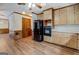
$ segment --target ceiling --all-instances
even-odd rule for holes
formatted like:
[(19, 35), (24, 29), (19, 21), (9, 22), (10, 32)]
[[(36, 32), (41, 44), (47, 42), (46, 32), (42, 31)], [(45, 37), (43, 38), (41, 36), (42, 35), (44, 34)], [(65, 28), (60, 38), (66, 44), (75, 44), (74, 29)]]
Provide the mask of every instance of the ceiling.
[(40, 9), (37, 7), (32, 7), (32, 10), (30, 11), (29, 12), (28, 3), (24, 4), (26, 5), (19, 5), (16, 3), (0, 3), (0, 19), (3, 18), (8, 18), (12, 12), (18, 12), (22, 13), (20, 12), (32, 13), (30, 12), (40, 13), (44, 10), (50, 8), (54, 8), (55, 9), (60, 8), (66, 6), (68, 6), (74, 4), (76, 3), (45, 3), (47, 4)]

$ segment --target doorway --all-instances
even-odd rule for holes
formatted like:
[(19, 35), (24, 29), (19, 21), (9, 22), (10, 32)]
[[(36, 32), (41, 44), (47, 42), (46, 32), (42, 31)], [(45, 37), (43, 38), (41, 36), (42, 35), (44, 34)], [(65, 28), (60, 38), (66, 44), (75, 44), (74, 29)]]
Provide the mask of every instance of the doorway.
[(32, 35), (31, 23), (31, 19), (26, 18), (22, 18), (22, 37), (24, 38)]

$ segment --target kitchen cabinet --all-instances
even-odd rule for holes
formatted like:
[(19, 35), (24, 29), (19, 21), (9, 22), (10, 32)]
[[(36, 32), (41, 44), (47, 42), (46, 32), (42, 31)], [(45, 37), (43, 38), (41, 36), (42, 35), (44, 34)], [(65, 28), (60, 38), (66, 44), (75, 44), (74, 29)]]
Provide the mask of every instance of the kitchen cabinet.
[(79, 51), (79, 33), (78, 36), (78, 48), (77, 48)]
[(44, 36), (44, 41), (51, 42), (51, 37), (49, 36)]
[(67, 7), (67, 24), (75, 24), (74, 13), (74, 6), (69, 6), (71, 7)]
[(61, 9), (60, 10), (60, 24), (67, 24), (67, 8), (63, 8)]
[(76, 5), (75, 6), (75, 24), (79, 24), (79, 4), (78, 4)]
[(43, 14), (38, 14), (37, 17), (38, 20), (43, 20)]
[(78, 51), (79, 49), (79, 38), (78, 40)]
[(51, 43), (53, 43), (65, 46), (72, 48), (78, 49), (77, 48), (77, 44), (78, 46), (77, 39), (77, 35), (72, 33), (68, 33), (58, 32), (53, 32), (52, 36)]
[(52, 19), (52, 11), (53, 13), (52, 9), (48, 9), (50, 10), (45, 10), (44, 13), (44, 20), (51, 19)]
[(61, 20), (60, 19), (60, 10), (55, 10), (54, 13), (55, 18), (54, 19), (54, 23), (55, 25), (59, 25)]
[(68, 47), (77, 49), (77, 44), (78, 46), (77, 40), (77, 36), (71, 36), (69, 42), (68, 40), (67, 45)]

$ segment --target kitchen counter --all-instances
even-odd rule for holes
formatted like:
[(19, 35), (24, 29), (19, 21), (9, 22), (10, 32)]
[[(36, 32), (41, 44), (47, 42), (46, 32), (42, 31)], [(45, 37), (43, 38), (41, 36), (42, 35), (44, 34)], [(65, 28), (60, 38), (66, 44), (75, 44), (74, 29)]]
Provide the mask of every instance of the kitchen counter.
[(79, 25), (58, 25), (54, 27), (56, 28), (54, 29), (51, 30), (53, 31), (62, 32), (75, 33), (79, 33)]

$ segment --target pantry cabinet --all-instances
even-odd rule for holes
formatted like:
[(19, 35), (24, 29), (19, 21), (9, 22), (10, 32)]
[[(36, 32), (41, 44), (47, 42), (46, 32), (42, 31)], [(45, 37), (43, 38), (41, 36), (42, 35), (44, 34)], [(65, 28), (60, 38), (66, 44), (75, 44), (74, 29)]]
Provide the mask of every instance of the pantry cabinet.
[(62, 8), (61, 10), (60, 8), (60, 24), (67, 24), (67, 9), (66, 8)]
[(77, 5), (75, 5), (75, 24), (79, 24), (79, 4)]
[(69, 6), (71, 7), (67, 7), (67, 24), (75, 24), (74, 12), (74, 6)]
[(50, 10), (45, 10), (44, 13), (44, 20), (51, 19), (52, 19), (52, 15), (53, 9), (48, 9)]
[(54, 13), (55, 18), (54, 19), (55, 25), (59, 25), (61, 20), (60, 19), (60, 11), (59, 10), (55, 10)]

